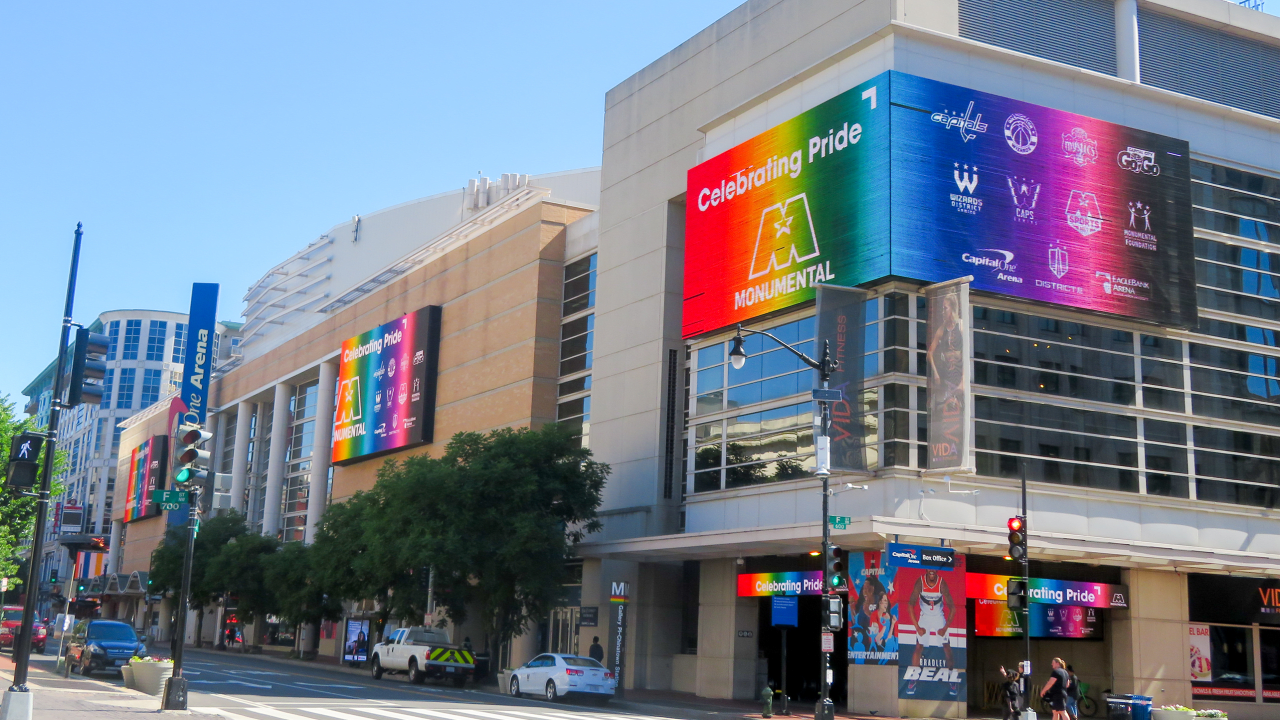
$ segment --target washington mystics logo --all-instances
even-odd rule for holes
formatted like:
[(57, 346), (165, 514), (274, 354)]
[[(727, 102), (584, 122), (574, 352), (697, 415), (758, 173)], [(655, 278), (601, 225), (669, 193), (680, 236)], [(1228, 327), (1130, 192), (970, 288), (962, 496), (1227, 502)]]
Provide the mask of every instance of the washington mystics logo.
[(818, 257), (820, 253), (814, 232), (810, 210), (805, 193), (801, 193), (782, 202), (765, 208), (762, 214), (748, 279), (754, 279), (801, 262)]

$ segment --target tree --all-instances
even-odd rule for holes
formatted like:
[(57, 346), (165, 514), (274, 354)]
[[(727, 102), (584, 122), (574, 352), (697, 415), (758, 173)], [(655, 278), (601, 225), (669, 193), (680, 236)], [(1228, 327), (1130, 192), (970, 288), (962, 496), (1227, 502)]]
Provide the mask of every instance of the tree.
[[(237, 598), (236, 614), (241, 621), (250, 622), (278, 612), (278, 603), (276, 592), (266, 579), (267, 558), (280, 549), (280, 542), (276, 538), (253, 534), (243, 534), (229, 540), (209, 562), (205, 572), (205, 580), (215, 581), (222, 591)], [(265, 623), (257, 623), (257, 629), (260, 639)], [(256, 637), (254, 644), (261, 644)]]
[[(7, 462), (13, 436), (35, 429), (32, 418), (16, 418), (15, 407), (8, 395), (0, 396), (0, 455), (4, 459), (0, 466), (0, 477), (5, 477), (5, 484), (0, 490), (0, 577), (9, 577), (11, 587), (25, 582), (25, 573), (19, 573), (20, 568), (17, 553), (20, 542), (32, 536), (35, 517), (36, 498), (19, 496), (7, 486)], [(58, 475), (65, 462), (65, 450), (58, 452), (55, 458), (54, 477)], [(51, 496), (57, 496), (61, 491), (61, 483), (54, 482)], [(39, 459), (40, 476), (43, 477), (44, 449)]]
[(436, 597), (452, 620), (462, 623), (472, 611), (478, 616), (494, 658), (500, 645), (524, 630), (531, 621), (542, 620), (561, 599), (573, 545), (601, 527), (596, 515), (609, 466), (594, 461), (569, 428), (552, 424), (537, 430), (500, 429), (489, 434), (459, 433), (450, 441), (442, 458), (417, 457), (384, 463), (371, 495), (381, 523), (363, 525), (367, 533), (363, 554), (400, 572), (393, 593), (395, 612), (423, 610), (401, 596), (426, 599), (422, 572), (434, 568)]
[[(264, 579), (267, 587), (272, 589), (276, 598), (276, 614), (299, 630), (304, 626), (342, 618), (342, 606), (337, 597), (330, 595), (319, 581), (312, 567), (313, 547), (297, 543), (286, 543), (274, 554), (264, 557)], [(301, 633), (296, 631), (296, 637), (300, 638)]]
[[(233, 511), (202, 522), (194, 544), (189, 606), (197, 610), (196, 647), (202, 646), (204, 609), (227, 590), (228, 578), (222, 575), (209, 573), (208, 569), (214, 560), (230, 542), (249, 533), (243, 515)], [(153, 591), (167, 592), (176, 597), (180, 589), (189, 530), (185, 524), (168, 527), (164, 542), (153, 552), (148, 578)]]

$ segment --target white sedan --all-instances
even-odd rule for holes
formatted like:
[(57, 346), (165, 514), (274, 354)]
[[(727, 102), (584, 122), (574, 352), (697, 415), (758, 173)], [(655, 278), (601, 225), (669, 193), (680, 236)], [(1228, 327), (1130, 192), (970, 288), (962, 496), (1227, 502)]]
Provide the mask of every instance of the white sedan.
[(518, 697), (524, 694), (540, 693), (549, 701), (572, 695), (588, 696), (605, 703), (614, 695), (616, 684), (613, 674), (594, 659), (574, 655), (545, 653), (535, 657), (525, 664), (511, 672), (509, 688), (511, 695)]

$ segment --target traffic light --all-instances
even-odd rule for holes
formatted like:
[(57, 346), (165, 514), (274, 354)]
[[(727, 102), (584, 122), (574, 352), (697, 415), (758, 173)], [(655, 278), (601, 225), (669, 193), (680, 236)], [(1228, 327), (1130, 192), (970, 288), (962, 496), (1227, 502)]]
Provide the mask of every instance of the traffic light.
[(59, 580), (59, 570), (55, 568), (50, 570), (49, 582), (52, 584), (57, 584)]
[(829, 587), (833, 590), (840, 590), (846, 587), (848, 580), (845, 574), (844, 551), (839, 547), (829, 543), (826, 547), (826, 573)]
[(826, 628), (833, 631), (839, 630), (843, 625), (842, 601), (840, 595), (831, 594), (822, 596), (823, 610)]
[(1027, 557), (1027, 546), (1026, 523), (1025, 518), (1019, 516), (1008, 519), (1009, 536), (1008, 534), (1009, 549), (1005, 559), (1024, 561)]
[(35, 486), (39, 468), (37, 463), (45, 437), (31, 433), (23, 433), (12, 437), (7, 470), (7, 487), (23, 490)]
[(176, 487), (187, 491), (204, 485), (209, 476), (210, 452), (200, 447), (212, 439), (212, 434), (195, 424), (184, 424), (179, 429), (179, 441), (185, 445), (177, 460), (182, 466), (175, 475), (174, 480)]
[(1024, 610), (1028, 608), (1027, 583), (1026, 579), (1019, 579), (1011, 578), (1007, 581), (1006, 588), (1006, 593), (1007, 607), (1011, 610)]
[(207, 515), (213, 510), (229, 509), (231, 505), (230, 491), (231, 487), (231, 475), (222, 473), (207, 473), (204, 482), (199, 491), (199, 506), (200, 512)]
[(79, 579), (76, 583), (76, 590), (77, 594), (84, 593), (87, 588), (87, 582), (83, 579)]
[(106, 374), (106, 366), (105, 357), (109, 347), (109, 339), (106, 335), (92, 332), (84, 328), (79, 328), (76, 332), (74, 351), (66, 407), (74, 407), (83, 403), (97, 404), (101, 402), (105, 386), (96, 382), (85, 382), (89, 380), (102, 380)]

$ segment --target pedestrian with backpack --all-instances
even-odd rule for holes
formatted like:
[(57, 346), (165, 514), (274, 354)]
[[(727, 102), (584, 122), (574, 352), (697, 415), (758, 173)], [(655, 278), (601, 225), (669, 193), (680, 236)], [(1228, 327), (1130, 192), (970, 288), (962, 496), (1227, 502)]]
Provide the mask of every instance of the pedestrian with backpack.
[(1003, 710), (1003, 720), (1017, 720), (1021, 703), (1020, 674), (1017, 670), (1007, 670), (1002, 666), (1000, 670), (1005, 681), (1001, 686), (1001, 706)]

